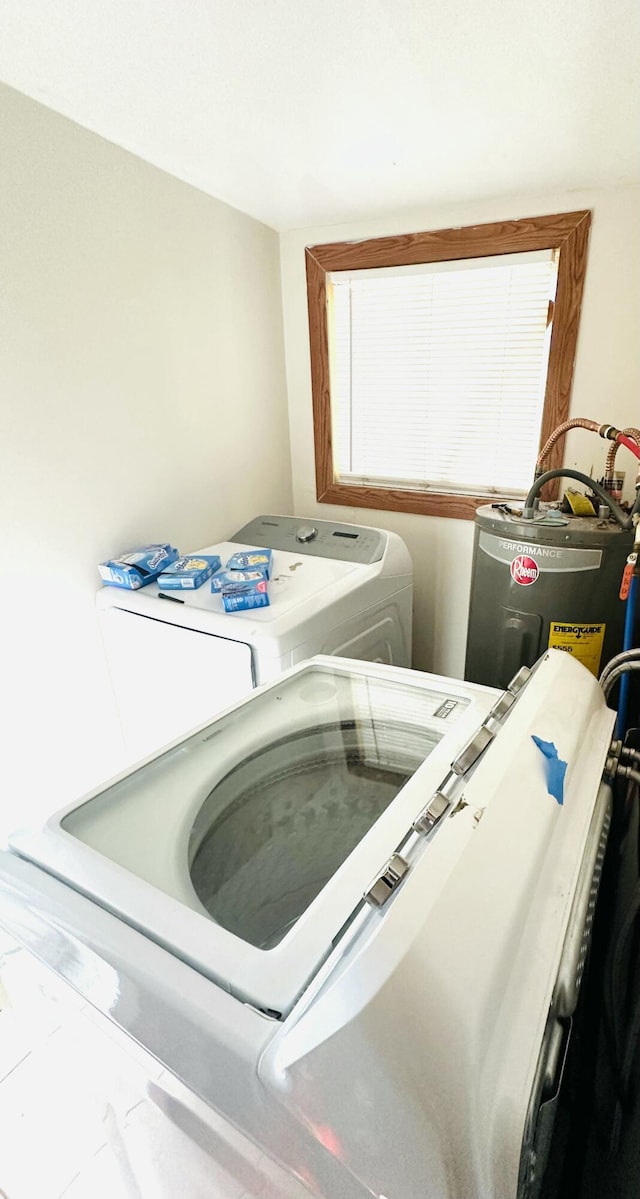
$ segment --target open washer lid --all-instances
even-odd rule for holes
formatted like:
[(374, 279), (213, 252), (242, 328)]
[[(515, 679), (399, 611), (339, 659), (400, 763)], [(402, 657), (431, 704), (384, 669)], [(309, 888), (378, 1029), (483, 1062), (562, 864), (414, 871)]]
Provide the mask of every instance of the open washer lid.
[(465, 762), (452, 774), (449, 766), (488, 715), (499, 694), (493, 690), (388, 667), (318, 658), (288, 672), (194, 734), (52, 818), (41, 832), (13, 837), (11, 846), (167, 948), (243, 1000), (272, 1013), (286, 1012), (324, 961), (368, 894), (374, 904), (389, 882), (384, 870), (434, 797), (446, 793), (445, 780), (459, 781)]

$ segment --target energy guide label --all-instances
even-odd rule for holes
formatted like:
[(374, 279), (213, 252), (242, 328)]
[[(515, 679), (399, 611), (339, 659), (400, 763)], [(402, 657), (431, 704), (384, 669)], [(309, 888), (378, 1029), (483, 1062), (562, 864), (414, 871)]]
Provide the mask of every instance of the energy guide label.
[(550, 627), (548, 647), (560, 649), (570, 654), (590, 670), (594, 675), (598, 675), (606, 624), (575, 624), (551, 621)]

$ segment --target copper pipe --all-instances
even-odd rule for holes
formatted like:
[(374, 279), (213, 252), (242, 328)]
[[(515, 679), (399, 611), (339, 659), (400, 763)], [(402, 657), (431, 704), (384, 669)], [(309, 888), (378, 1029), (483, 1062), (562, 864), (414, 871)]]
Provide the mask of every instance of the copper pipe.
[(545, 459), (557, 441), (573, 428), (583, 428), (596, 433), (600, 432), (601, 428), (606, 427), (588, 418), (573, 418), (562, 423), (552, 432), (539, 454), (536, 464), (536, 471), (540, 470)]

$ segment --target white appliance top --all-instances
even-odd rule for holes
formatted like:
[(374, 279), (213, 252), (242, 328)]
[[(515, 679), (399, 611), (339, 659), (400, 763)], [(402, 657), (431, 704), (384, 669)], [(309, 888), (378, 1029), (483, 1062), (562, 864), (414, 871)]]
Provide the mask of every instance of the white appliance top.
[(397, 668), (318, 658), (288, 672), (188, 738), (51, 819), (41, 833), (14, 837), (11, 846), (149, 935), (240, 998), (266, 1011), (286, 1012), (322, 964), (394, 852), (412, 833), (412, 827), (437, 791), (453, 793), (460, 779), (449, 768), (468, 738), (487, 717), (499, 692)]
[(376, 578), (387, 577), (390, 590), (411, 584), (412, 566), (408, 552), (398, 535), (380, 530), (323, 521), (310, 522), (291, 517), (260, 516), (239, 531), (232, 540), (201, 548), (193, 553), (217, 554), (224, 565), (230, 556), (240, 550), (262, 547), (273, 548), (272, 572), (269, 587), (270, 607), (225, 614), (220, 596), (211, 592), (209, 580), (194, 592), (184, 591), (164, 595), (159, 604), (161, 590), (155, 582), (134, 592), (106, 585), (99, 590), (96, 602), (99, 610), (114, 608), (215, 635), (249, 643), (271, 640), (282, 650), (299, 626), (316, 615), (323, 603), (339, 604)]

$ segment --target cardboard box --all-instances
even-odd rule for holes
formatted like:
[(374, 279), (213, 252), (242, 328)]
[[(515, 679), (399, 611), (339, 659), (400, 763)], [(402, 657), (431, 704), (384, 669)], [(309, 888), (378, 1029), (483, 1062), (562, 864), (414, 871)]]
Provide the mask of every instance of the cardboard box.
[(179, 557), (178, 550), (167, 543), (157, 543), (144, 546), (102, 563), (98, 567), (100, 576), (105, 584), (131, 590), (138, 589), (151, 583)]
[(262, 592), (252, 591), (244, 593), (238, 593), (228, 594), (222, 591), (222, 601), (225, 612), (230, 613), (269, 606), (269, 597), (266, 591)]
[(198, 588), (217, 571), (220, 569), (221, 561), (218, 555), (195, 555), (180, 556), (168, 569), (163, 571), (157, 579), (158, 585), (162, 590), (192, 590)]
[(226, 570), (242, 570), (259, 569), (263, 571), (268, 580), (271, 574), (272, 557), (272, 553), (271, 549), (253, 549), (255, 550), (241, 551), (236, 553), (226, 562)]
[(220, 571), (211, 578), (211, 591), (221, 593), (224, 587), (237, 583), (242, 583), (246, 582), (256, 584), (261, 581), (266, 581), (267, 577), (262, 569), (242, 570), (229, 570), (225, 569)]

